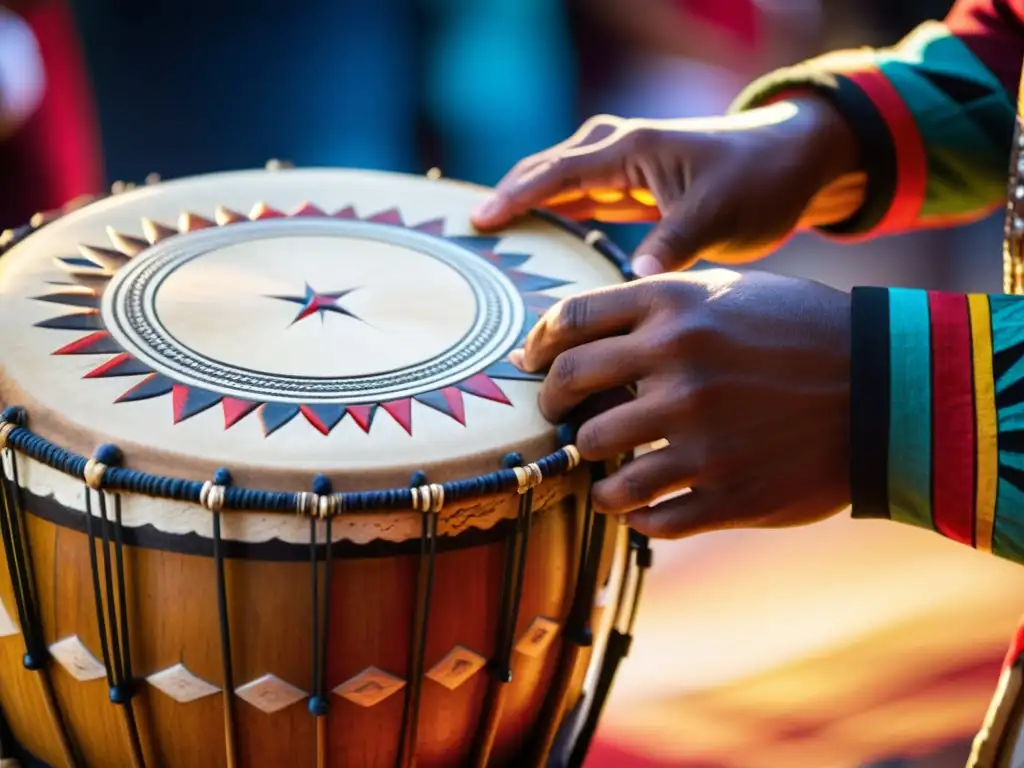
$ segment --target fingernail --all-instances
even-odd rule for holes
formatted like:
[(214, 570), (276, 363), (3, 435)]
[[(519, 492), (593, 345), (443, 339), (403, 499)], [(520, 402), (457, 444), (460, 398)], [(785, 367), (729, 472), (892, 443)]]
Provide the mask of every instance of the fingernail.
[(641, 254), (634, 259), (632, 263), (633, 272), (640, 277), (645, 277), (659, 274), (665, 271), (664, 266), (654, 257), (648, 254)]
[(508, 359), (511, 364), (517, 368), (525, 372), (524, 357), (524, 352), (520, 349), (516, 349), (509, 353)]

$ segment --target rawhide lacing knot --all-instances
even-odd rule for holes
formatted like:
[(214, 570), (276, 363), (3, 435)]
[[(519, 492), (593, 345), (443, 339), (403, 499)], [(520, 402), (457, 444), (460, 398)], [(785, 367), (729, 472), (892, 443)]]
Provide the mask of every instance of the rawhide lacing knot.
[(200, 492), (200, 502), (204, 507), (213, 512), (218, 512), (222, 510), (225, 497), (225, 487), (221, 485), (217, 485), (210, 481), (206, 481), (203, 485)]
[(445, 494), (443, 485), (437, 484), (428, 484), (412, 487), (411, 489), (413, 510), (423, 513), (438, 513), (442, 510), (445, 499)]
[(338, 498), (330, 494), (324, 495), (308, 492), (297, 492), (296, 497), (296, 512), (299, 517), (316, 517), (322, 520), (335, 515), (337, 510)]
[(518, 484), (518, 494), (524, 494), (529, 490), (539, 485), (543, 482), (543, 474), (539, 466), (535, 463), (531, 463), (523, 466), (512, 467), (516, 476)]
[(119, 448), (112, 444), (103, 444), (98, 447), (94, 453), (93, 457), (87, 460), (83, 474), (87, 486), (94, 491), (102, 490), (106, 473), (109, 467), (120, 465), (123, 457)]
[(329, 477), (323, 474), (318, 474), (313, 478), (312, 491), (313, 498), (308, 514), (313, 515), (322, 520), (333, 517), (337, 512), (341, 495), (334, 495), (332, 483)]
[(581, 462), (581, 456), (577, 446), (570, 444), (563, 447), (562, 449), (567, 458), (567, 471), (571, 471), (577, 468)]
[(7, 421), (0, 421), (0, 450), (6, 449), (10, 435), (16, 427), (16, 425)]
[(207, 480), (200, 489), (198, 502), (212, 512), (220, 512), (224, 507), (224, 498), (227, 492), (227, 486), (231, 484), (231, 473), (221, 466), (213, 475), (213, 481)]
[(226, 492), (226, 486), (231, 483), (231, 476), (229, 471), (224, 468), (220, 468), (215, 472), (213, 481), (208, 481), (204, 483), (200, 491), (200, 504), (212, 512), (220, 512), (223, 508), (225, 502)]

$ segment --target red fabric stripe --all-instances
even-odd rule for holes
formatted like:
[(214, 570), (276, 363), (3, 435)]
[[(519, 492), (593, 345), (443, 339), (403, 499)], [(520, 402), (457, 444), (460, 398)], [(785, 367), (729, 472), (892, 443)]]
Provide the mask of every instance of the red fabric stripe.
[(1020, 22), (1024, 17), (1024, 4), (1019, 0), (958, 0), (945, 18), (945, 25), (982, 63), (1000, 79), (1011, 98), (1016, 96), (1021, 75), (1021, 41)]
[(73, 16), (65, 0), (49, 0), (31, 5), (25, 17), (36, 35), (46, 70), (47, 92), (38, 112), (23, 130), (33, 133), (25, 138), (30, 146), (26, 148), (33, 156), (33, 177), (28, 183), (37, 184), (39, 180), (45, 180), (45, 188), (41, 190), (36, 205), (39, 209), (56, 208), (82, 194), (100, 193), (104, 184), (97, 117)]
[(949, 538), (973, 547), (974, 515), (975, 430), (972, 353), (967, 296), (960, 294), (929, 292), (929, 302), (932, 324), (933, 463), (932, 472), (933, 494), (932, 507), (936, 531)]
[(1024, 621), (1022, 621), (1015, 633), (1003, 664), (1004, 669), (1012, 666), (1024, 653)]
[(879, 69), (874, 67), (841, 72), (849, 79), (860, 87), (876, 106), (889, 128), (894, 144), (897, 163), (896, 189), (890, 209), (872, 232), (872, 236), (895, 233), (913, 228), (925, 199), (927, 179), (927, 162), (923, 143), (914, 118), (899, 93)]

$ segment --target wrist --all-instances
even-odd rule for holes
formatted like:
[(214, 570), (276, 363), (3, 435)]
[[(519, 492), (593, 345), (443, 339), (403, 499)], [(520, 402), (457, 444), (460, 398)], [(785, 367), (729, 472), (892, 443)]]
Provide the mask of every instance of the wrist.
[(856, 134), (846, 118), (836, 107), (825, 98), (809, 92), (789, 95), (785, 100), (795, 107), (796, 140), (801, 142), (808, 156), (808, 164), (819, 177), (819, 190), (843, 177), (861, 171), (860, 153)]

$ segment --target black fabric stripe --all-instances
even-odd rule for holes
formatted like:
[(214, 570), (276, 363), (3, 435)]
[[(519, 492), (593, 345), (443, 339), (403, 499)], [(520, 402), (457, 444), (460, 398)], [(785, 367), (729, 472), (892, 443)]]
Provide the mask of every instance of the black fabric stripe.
[(889, 292), (883, 288), (854, 288), (851, 301), (851, 422), (850, 473), (852, 512), (856, 518), (889, 518), (888, 489), (888, 460), (890, 417), (890, 367)]
[(999, 431), (999, 443), (998, 447), (1000, 451), (1008, 451), (1014, 453), (1020, 454), (1024, 453), (1024, 430)]
[(996, 408), (1000, 411), (1024, 401), (1024, 379), (1019, 379), (1004, 387), (996, 394)]
[(931, 71), (923, 68), (916, 71), (922, 77), (928, 81), (955, 102), (969, 108), (971, 102), (978, 101), (991, 97), (996, 93), (991, 88), (973, 79), (965, 78), (946, 72)]
[(1010, 466), (1001, 464), (998, 470), (998, 477), (1003, 480), (1009, 483), (1020, 492), (1024, 493), (1024, 471)]
[(782, 93), (793, 90), (809, 91), (829, 101), (846, 119), (858, 138), (860, 165), (867, 175), (866, 201), (860, 210), (847, 220), (821, 228), (824, 232), (849, 235), (868, 232), (879, 224), (889, 210), (895, 195), (897, 180), (897, 160), (892, 135), (881, 113), (861, 88), (848, 78), (816, 68), (812, 62), (774, 72), (756, 81), (745, 90), (731, 107), (731, 111), (740, 111), (753, 108)]
[(1006, 374), (1012, 367), (1024, 354), (1024, 340), (999, 351), (994, 351), (993, 356), (993, 375), (995, 383), (998, 389), (998, 382), (1003, 379)]

